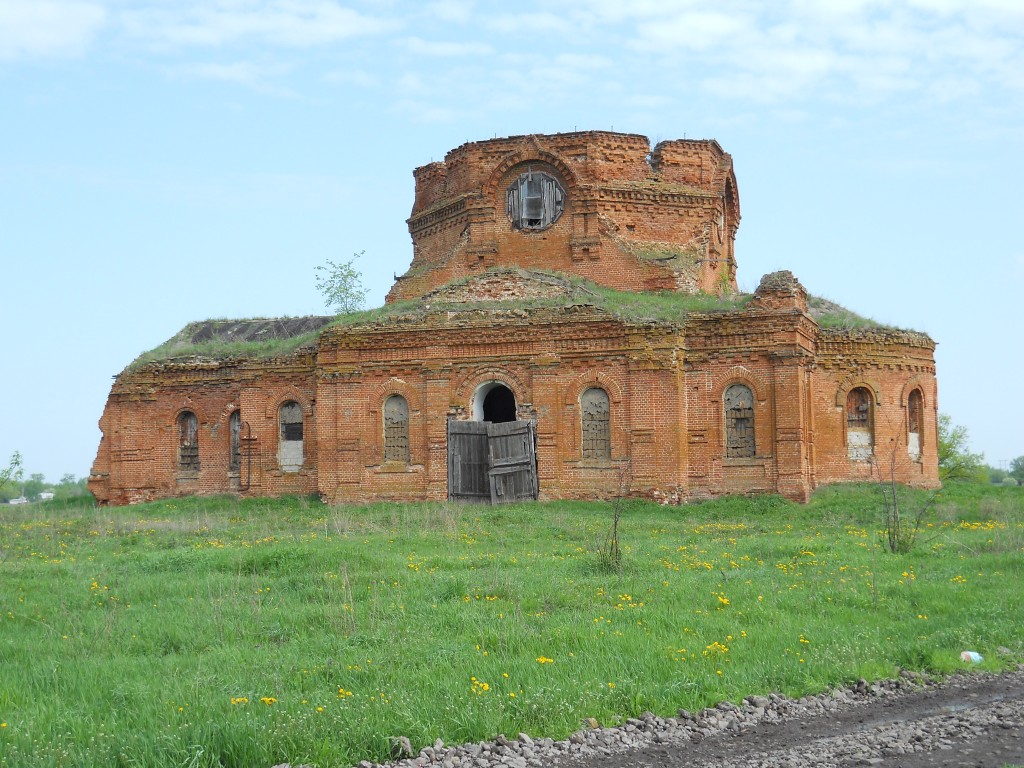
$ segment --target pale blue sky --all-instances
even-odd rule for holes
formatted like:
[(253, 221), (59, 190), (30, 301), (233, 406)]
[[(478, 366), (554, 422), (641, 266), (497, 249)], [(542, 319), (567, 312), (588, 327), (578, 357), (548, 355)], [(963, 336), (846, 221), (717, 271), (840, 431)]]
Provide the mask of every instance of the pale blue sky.
[(194, 319), (323, 313), (313, 267), (360, 251), (371, 305), (377, 305), (413, 255), (405, 223), (413, 202), (413, 170), (464, 142), (515, 134), (604, 129), (645, 134), (652, 140), (714, 137), (734, 158), (742, 210), (737, 246), (740, 287), (752, 291), (763, 272), (790, 268), (809, 290), (885, 323), (926, 331), (938, 341), (939, 408), (970, 429), (973, 447), (994, 464), (1024, 453), (1024, 410), (1020, 398), (1024, 286), (1024, 3), (1020, 0), (633, 0), (487, 2), (378, 0), (0, 0), (0, 318), (4, 332), (0, 458), (20, 449), (28, 472), (88, 474), (100, 436), (97, 425), (114, 373)]

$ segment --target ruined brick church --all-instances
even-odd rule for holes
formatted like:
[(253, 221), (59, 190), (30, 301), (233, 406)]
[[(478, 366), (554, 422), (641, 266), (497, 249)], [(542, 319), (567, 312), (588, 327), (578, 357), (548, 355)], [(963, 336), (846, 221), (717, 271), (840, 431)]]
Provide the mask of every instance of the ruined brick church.
[(732, 159), (714, 140), (673, 140), (651, 147), (644, 136), (606, 131), (512, 137), (465, 144), (415, 171), (415, 200), (408, 224), (414, 247), (412, 264), (391, 289), (384, 308), (347, 316), (195, 323), (118, 374), (100, 422), (102, 436), (88, 486), (101, 504), (124, 504), (180, 495), (235, 493), (247, 495), (318, 494), (328, 503), (447, 498), (498, 502), (529, 498), (588, 498), (626, 494), (678, 501), (735, 493), (777, 493), (804, 501), (817, 486), (884, 475), (914, 486), (938, 485), (934, 343), (924, 334), (877, 326), (808, 293), (788, 271), (766, 275), (753, 295), (738, 294), (734, 243), (741, 215)]

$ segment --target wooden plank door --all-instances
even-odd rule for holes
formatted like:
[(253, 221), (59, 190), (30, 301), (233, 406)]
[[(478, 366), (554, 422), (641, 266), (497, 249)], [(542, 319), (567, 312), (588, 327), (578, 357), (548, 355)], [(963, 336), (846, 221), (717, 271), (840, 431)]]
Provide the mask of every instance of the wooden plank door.
[(500, 423), (485, 423), (487, 432), (490, 500), (492, 504), (509, 503), (537, 498), (538, 490), (534, 430), (534, 422), (527, 420)]
[(448, 480), (449, 498), (455, 500), (486, 502), (491, 500), (490, 482), (488, 475), (488, 444), (487, 423), (449, 419), (448, 424)]

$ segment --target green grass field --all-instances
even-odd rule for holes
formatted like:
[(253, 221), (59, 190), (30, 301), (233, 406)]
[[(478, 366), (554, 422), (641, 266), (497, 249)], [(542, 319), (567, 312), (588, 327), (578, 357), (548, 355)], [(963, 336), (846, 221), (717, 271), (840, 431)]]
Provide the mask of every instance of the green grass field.
[(270, 766), (280, 762), (339, 765), (386, 758), (388, 735), (407, 735), (417, 748), (440, 737), (448, 744), (491, 738), (498, 733), (564, 737), (589, 716), (610, 725), (649, 709), (663, 716), (754, 693), (806, 694), (856, 680), (893, 676), (900, 667), (941, 673), (961, 668), (960, 651), (978, 650), (989, 669), (1024, 659), (1024, 489), (952, 486), (930, 513), (913, 552), (895, 556), (884, 549), (879, 491), (869, 486), (824, 489), (805, 507), (773, 497), (724, 500), (676, 508), (626, 501), (620, 527), (624, 561), (616, 571), (599, 554), (611, 526), (612, 506), (602, 503), (550, 503), (493, 508), (434, 504), (327, 507), (314, 500), (184, 499), (116, 509), (71, 504), (0, 508), (0, 761), (9, 766)]

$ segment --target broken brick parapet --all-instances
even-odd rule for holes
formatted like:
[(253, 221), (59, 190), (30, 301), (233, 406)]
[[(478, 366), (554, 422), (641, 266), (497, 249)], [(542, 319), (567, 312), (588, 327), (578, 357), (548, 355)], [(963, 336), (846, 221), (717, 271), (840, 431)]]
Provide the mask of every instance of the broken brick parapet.
[[(502, 265), (549, 269), (582, 276), (608, 286), (628, 290), (735, 291), (734, 240), (739, 221), (739, 203), (730, 159), (715, 142), (683, 140), (659, 144), (658, 163), (651, 164), (649, 140), (641, 136), (603, 131), (515, 137), (467, 144), (449, 152), (443, 163), (432, 163), (416, 171), (417, 193), (408, 226), (414, 242), (414, 257), (409, 271), (398, 280), (387, 298), (391, 302), (423, 295), (454, 280)], [(517, 228), (506, 213), (506, 195), (514, 181), (524, 173), (548, 173), (565, 191), (564, 210), (549, 226), (534, 230)], [(695, 253), (682, 260), (642, 259), (637, 254), (645, 250), (663, 250), (668, 246), (681, 255)]]

